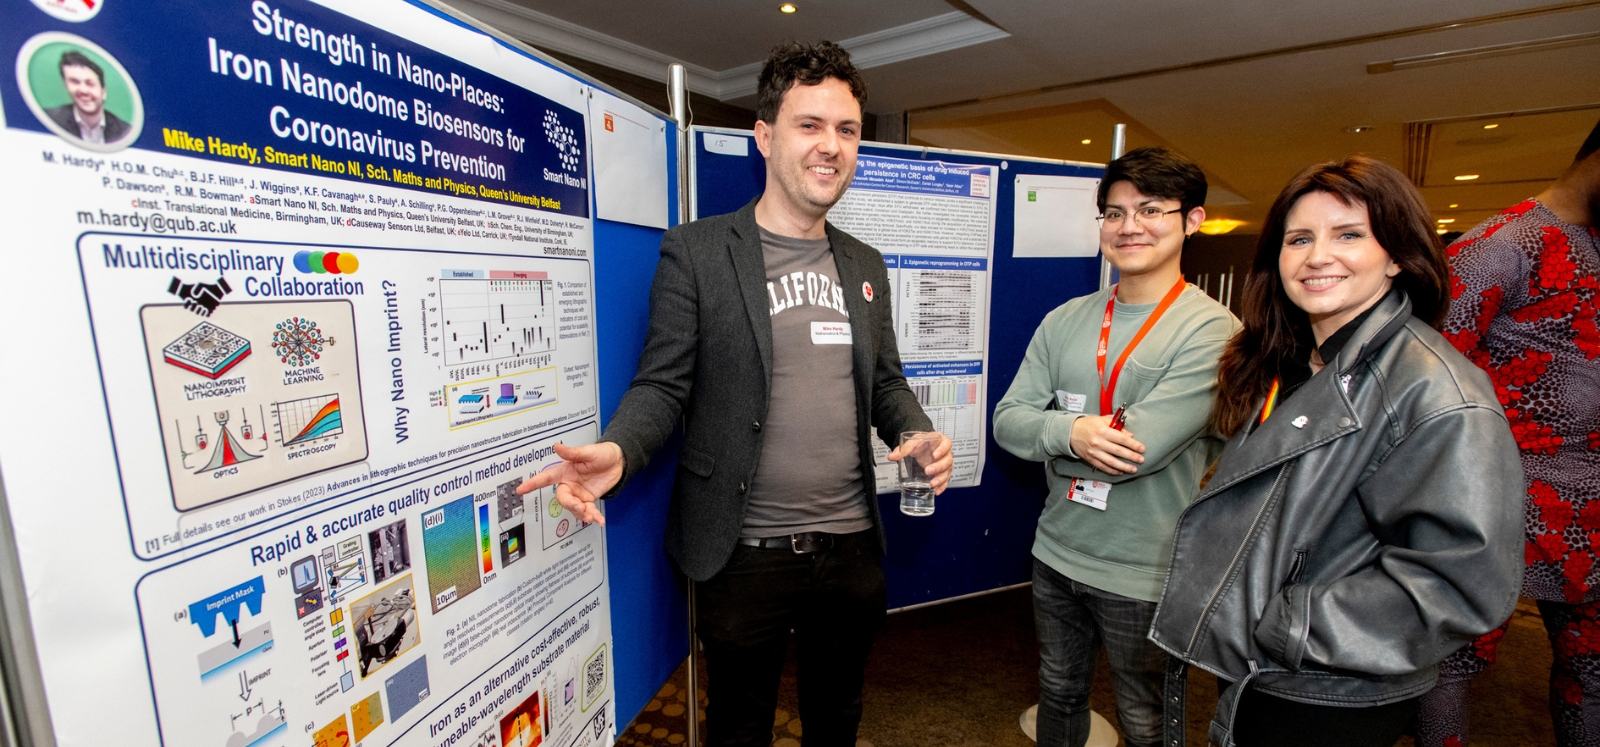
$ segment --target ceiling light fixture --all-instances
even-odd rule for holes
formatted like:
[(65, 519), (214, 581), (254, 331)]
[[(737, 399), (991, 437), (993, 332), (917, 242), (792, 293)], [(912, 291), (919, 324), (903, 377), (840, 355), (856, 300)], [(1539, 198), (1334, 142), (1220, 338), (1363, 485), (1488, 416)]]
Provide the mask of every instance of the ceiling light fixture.
[(1084, 139), (1080, 142), (1085, 145), (1091, 144), (1091, 139)]
[(1218, 218), (1204, 220), (1199, 227), (1199, 231), (1208, 235), (1215, 235), (1226, 234), (1239, 227), (1245, 225), (1245, 221), (1232, 219)]
[(792, 14), (797, 11), (797, 7), (791, 3), (785, 3), (778, 8), (783, 13), (788, 14)]
[(1437, 219), (1437, 223), (1442, 224), (1451, 224), (1457, 221), (1454, 219), (1445, 218)]
[(1366, 70), (1370, 74), (1379, 74), (1425, 66), (1479, 60), (1501, 56), (1551, 50), (1600, 42), (1600, 32), (1586, 32), (1465, 49), (1401, 58), (1380, 62), (1369, 63)]
[(1358, 125), (1344, 128), (1343, 131), (1347, 133), (1357, 134), (1369, 131), (1373, 129), (1373, 126), (1363, 125)]
[(1436, 234), (1442, 235), (1448, 232), (1447, 229), (1443, 228), (1439, 228), (1437, 229), (1436, 230)]
[(1501, 126), (1497, 123), (1487, 124), (1483, 125), (1483, 129), (1495, 129)]
[(1457, 208), (1458, 208), (1460, 204), (1454, 203), (1448, 205), (1448, 207), (1452, 209)]
[(1481, 175), (1477, 174), (1464, 174), (1455, 176), (1453, 180), (1460, 181), (1469, 181), (1478, 179)]

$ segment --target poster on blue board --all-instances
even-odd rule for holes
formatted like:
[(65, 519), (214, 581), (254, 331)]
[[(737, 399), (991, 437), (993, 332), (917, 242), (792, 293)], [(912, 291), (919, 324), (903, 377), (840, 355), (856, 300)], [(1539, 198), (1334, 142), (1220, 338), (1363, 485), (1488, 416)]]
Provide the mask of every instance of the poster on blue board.
[[(850, 188), (829, 214), (829, 221), (883, 253), (890, 280), (897, 343), (908, 384), (936, 429), (952, 439), (952, 487), (979, 486), (986, 460), (988, 397), (986, 383), (998, 172), (994, 166), (875, 154), (860, 154)], [(877, 492), (885, 493), (898, 491), (898, 466), (886, 458), (892, 446), (873, 436)]]
[(0, 77), (0, 217), (8, 226), (8, 271), (0, 275), (0, 312), (13, 320), (0, 346), (1, 421), (0, 466), (55, 741), (67, 747), (103, 744), (109, 727), (122, 742), (179, 746), (498, 745), (504, 721), (537, 702), (551, 714), (535, 733), (550, 745), (611, 744), (615, 727), (605, 532), (568, 514), (546, 490), (520, 496), (514, 486), (556, 460), (552, 445), (598, 438), (590, 86), (429, 6), (397, 0), (246, 0), (137, 3), (126, 0), (34, 0), (14, 4), (0, 33), (0, 55), (13, 69)]

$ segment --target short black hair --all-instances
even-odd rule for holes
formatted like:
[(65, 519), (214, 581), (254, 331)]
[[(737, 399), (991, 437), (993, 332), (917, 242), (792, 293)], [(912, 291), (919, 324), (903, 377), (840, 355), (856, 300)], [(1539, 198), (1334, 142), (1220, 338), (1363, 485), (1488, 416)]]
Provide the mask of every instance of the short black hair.
[(88, 68), (95, 73), (102, 87), (104, 87), (105, 81), (103, 70), (100, 66), (81, 52), (74, 50), (70, 50), (62, 54), (58, 68), (64, 77), (64, 68), (68, 66), (78, 66)]
[(1142, 193), (1151, 197), (1178, 200), (1185, 215), (1204, 204), (1208, 189), (1207, 180), (1203, 172), (1195, 163), (1172, 151), (1162, 147), (1143, 147), (1130, 151), (1109, 164), (1098, 188), (1096, 202), (1098, 210), (1104, 211), (1109, 190), (1115, 182), (1129, 181)]
[(1581, 162), (1600, 150), (1600, 122), (1597, 122), (1595, 127), (1588, 136), (1580, 148), (1573, 162)]
[(785, 93), (795, 85), (817, 85), (829, 78), (836, 78), (848, 84), (854, 97), (865, 111), (866, 85), (847, 51), (832, 41), (821, 41), (811, 44), (790, 41), (771, 50), (759, 77), (756, 114), (759, 120), (774, 124)]

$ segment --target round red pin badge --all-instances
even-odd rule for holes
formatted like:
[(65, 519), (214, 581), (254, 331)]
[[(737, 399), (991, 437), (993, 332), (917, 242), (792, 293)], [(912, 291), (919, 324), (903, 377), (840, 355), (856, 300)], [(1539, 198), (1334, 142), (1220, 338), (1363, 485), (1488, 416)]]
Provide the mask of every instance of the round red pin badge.
[(864, 282), (862, 288), (863, 295), (866, 301), (871, 302), (874, 300), (874, 292), (870, 282)]

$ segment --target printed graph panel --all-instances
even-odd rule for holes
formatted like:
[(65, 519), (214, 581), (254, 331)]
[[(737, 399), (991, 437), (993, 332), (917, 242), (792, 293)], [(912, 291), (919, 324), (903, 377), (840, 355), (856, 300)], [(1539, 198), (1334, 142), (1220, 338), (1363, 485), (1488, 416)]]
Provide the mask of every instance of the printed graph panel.
[(904, 326), (901, 345), (904, 351), (919, 353), (952, 352), (972, 352), (981, 350), (983, 333), (979, 304), (982, 299), (982, 274), (963, 271), (902, 271), (906, 298), (902, 301)]
[(281, 441), (286, 447), (320, 438), (338, 435), (343, 432), (342, 414), (338, 395), (326, 395), (277, 403), (273, 406), (277, 415)]
[(323, 471), (361, 461), (367, 456), (353, 305), (347, 300), (328, 301), (225, 302), (202, 321), (180, 304), (151, 304), (140, 309), (149, 376), (154, 391), (174, 508), (185, 511)]
[(445, 279), (440, 281), (441, 313), (443, 324), (442, 336), (446, 365), (457, 365), (548, 352), (555, 349), (556, 303), (552, 281), (546, 278), (522, 279), (491, 279)]

